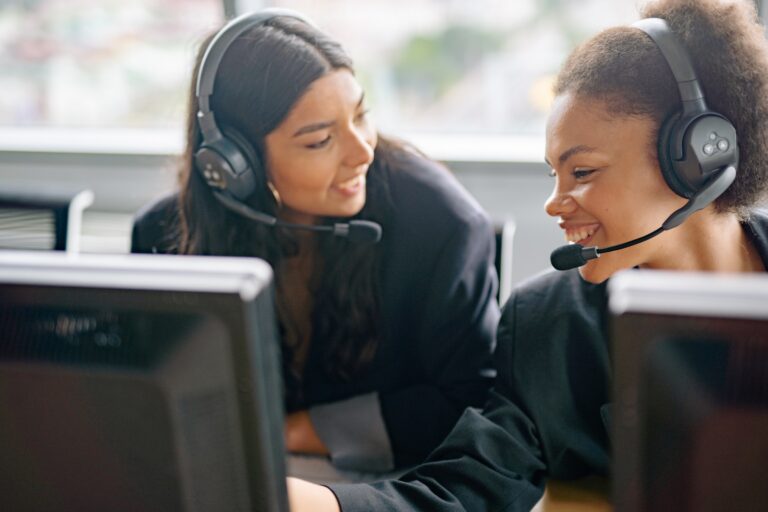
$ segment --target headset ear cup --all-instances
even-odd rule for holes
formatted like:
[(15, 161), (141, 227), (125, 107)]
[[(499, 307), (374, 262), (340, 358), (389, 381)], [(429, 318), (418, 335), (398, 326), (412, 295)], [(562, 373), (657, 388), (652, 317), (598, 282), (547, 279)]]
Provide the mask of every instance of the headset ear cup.
[(254, 193), (257, 188), (259, 183), (265, 181), (264, 170), (260, 159), (252, 144), (237, 130), (228, 126), (221, 126), (222, 135), (232, 143), (241, 154), (247, 163), (247, 168), (241, 180), (248, 185), (241, 188), (239, 195), (239, 199), (243, 200)]
[(195, 167), (210, 188), (215, 191), (226, 195), (242, 202), (256, 191), (255, 175), (251, 166), (259, 164), (258, 160), (254, 160), (255, 155), (248, 144), (243, 144), (244, 140), (233, 133), (227, 135), (223, 133), (212, 141), (202, 143), (193, 156)]
[(657, 149), (659, 165), (663, 177), (668, 186), (677, 194), (686, 198), (690, 198), (693, 193), (680, 178), (672, 154), (673, 149), (672, 146), (677, 138), (677, 132), (680, 128), (679, 123), (682, 115), (678, 112), (671, 115), (663, 122), (659, 132), (657, 143)]
[(263, 176), (263, 170), (260, 159), (252, 144), (237, 130), (228, 126), (222, 126), (221, 131), (224, 136), (234, 143), (244, 156), (252, 172), (258, 177)]

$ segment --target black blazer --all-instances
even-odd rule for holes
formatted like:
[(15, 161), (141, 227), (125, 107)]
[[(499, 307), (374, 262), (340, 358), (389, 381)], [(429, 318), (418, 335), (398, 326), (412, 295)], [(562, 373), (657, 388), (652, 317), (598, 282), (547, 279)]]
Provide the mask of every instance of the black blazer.
[[(548, 272), (517, 287), (504, 307), (498, 333), (496, 364), (499, 372), (495, 388), (483, 413), (472, 409), (466, 411), (448, 438), (424, 463), (398, 481), (356, 486), (331, 485), (345, 512), (369, 510), (436, 511), (529, 511), (541, 497), (546, 478), (573, 479), (592, 474), (607, 475), (610, 461), (608, 413), (612, 370), (608, 344), (606, 283), (595, 285), (583, 281), (576, 270), (562, 272)], [(760, 252), (764, 266), (768, 269), (768, 215), (756, 214), (744, 227)]]
[[(443, 440), (467, 406), (481, 406), (487, 398), (494, 374), (491, 356), (499, 314), (496, 298), (497, 280), (494, 264), (494, 232), (487, 215), (445, 168), (416, 155), (405, 153), (397, 158), (388, 183), (395, 211), (384, 231), (379, 247), (383, 251), (381, 279), (383, 330), (373, 362), (364, 375), (346, 383), (327, 376), (320, 363), (325, 340), (313, 338), (304, 376), (304, 395), (308, 406), (338, 403), (354, 397), (375, 396), (376, 404), (367, 404), (367, 411), (381, 414), (396, 466), (418, 463)], [(174, 234), (178, 199), (174, 196), (149, 207), (139, 214), (134, 226), (131, 249), (135, 252), (174, 252), (176, 245)]]

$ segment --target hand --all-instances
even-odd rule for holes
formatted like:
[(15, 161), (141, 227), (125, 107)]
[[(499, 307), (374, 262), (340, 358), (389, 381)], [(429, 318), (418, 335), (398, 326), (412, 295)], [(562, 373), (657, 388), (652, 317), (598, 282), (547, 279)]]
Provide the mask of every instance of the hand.
[(301, 453), (317, 455), (329, 455), (328, 450), (318, 436), (311, 421), (308, 411), (302, 410), (287, 415), (285, 420), (284, 433), (286, 447), (289, 452), (294, 453)]
[(288, 476), (287, 481), (288, 495), (291, 512), (341, 512), (340, 506), (335, 496), (331, 490), (326, 487)]

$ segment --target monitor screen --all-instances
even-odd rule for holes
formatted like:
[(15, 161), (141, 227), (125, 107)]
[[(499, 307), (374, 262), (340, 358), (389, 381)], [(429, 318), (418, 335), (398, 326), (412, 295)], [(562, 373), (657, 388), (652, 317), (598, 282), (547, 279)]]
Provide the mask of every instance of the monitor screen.
[(613, 487), (616, 510), (629, 511), (702, 511), (763, 510), (768, 504), (768, 388), (768, 274), (725, 275), (642, 271), (629, 271), (613, 277), (609, 284), (614, 369), (612, 427), (614, 476)]
[(0, 492), (3, 510), (218, 511), (287, 510), (283, 440), (282, 386), (272, 298), (272, 275), (269, 266), (256, 259), (145, 255), (75, 257), (53, 253), (26, 253), (0, 252)]

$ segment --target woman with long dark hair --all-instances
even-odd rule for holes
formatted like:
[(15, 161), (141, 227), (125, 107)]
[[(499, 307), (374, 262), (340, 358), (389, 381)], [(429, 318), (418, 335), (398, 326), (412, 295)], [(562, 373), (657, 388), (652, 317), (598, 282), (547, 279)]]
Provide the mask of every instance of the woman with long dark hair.
[[(498, 331), (497, 382), (483, 413), (469, 409), (442, 445), (425, 462), (396, 481), (324, 486), (289, 480), (293, 511), (529, 511), (540, 497), (548, 477), (563, 480), (610, 474), (610, 383), (613, 378), (606, 283), (618, 271), (635, 267), (675, 271), (764, 273), (768, 267), (768, 213), (758, 208), (768, 192), (768, 43), (750, 0), (659, 0), (647, 2), (640, 11), (644, 19), (639, 25), (609, 28), (590, 39), (572, 53), (557, 76), (554, 103), (546, 129), (546, 158), (555, 184), (544, 208), (563, 230), (565, 239), (574, 244), (606, 248), (637, 239), (647, 240), (587, 261), (569, 254), (573, 269), (536, 276), (517, 287), (504, 307)], [(717, 197), (678, 225), (651, 238), (646, 237), (692, 201), (717, 189)], [(680, 65), (686, 52), (698, 77), (700, 91)], [(672, 160), (667, 153), (686, 142), (686, 159)]]
[[(277, 314), (284, 361), (287, 448), (293, 452), (329, 455), (338, 467), (380, 471), (418, 462), (442, 440), (466, 406), (482, 406), (491, 381), (490, 356), (498, 316), (493, 231), (487, 216), (445, 169), (404, 144), (379, 136), (369, 116), (362, 89), (354, 77), (352, 63), (339, 44), (295, 15), (255, 15), (264, 17), (229, 42), (216, 69), (199, 69), (210, 40), (201, 48), (194, 75), (214, 74), (215, 82), (208, 107), (222, 136), (233, 142), (250, 166), (252, 189), (235, 204), (220, 198), (226, 186), (200, 151), (208, 142), (201, 131), (203, 109), (193, 81), (189, 108), (187, 143), (181, 166), (179, 192), (140, 211), (134, 227), (132, 251), (147, 252), (261, 257), (271, 264), (275, 273)], [(381, 242), (364, 244), (328, 234), (284, 227), (284, 223), (318, 227), (362, 219), (382, 226)], [(277, 227), (253, 220), (240, 207), (279, 219)]]

